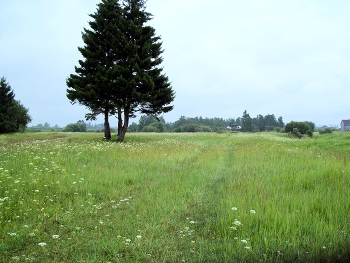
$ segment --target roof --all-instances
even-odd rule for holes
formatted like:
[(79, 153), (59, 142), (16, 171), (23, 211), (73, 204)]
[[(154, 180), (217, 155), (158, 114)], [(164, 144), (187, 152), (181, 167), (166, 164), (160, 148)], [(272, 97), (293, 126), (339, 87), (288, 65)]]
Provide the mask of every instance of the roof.
[(350, 120), (342, 120), (341, 122), (342, 124), (347, 126), (350, 125)]

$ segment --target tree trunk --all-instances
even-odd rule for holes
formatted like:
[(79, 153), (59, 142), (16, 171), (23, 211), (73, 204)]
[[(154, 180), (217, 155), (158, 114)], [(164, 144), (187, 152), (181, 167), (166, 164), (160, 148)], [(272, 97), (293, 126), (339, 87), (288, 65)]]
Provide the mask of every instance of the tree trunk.
[[(129, 114), (127, 110), (124, 110), (124, 125), (123, 122), (121, 122), (119, 127), (119, 121), (118, 123), (118, 140), (119, 142), (123, 142), (125, 137), (126, 132), (127, 132), (129, 120)], [(121, 113), (118, 112), (118, 117), (120, 113), (120, 120), (121, 118)]]
[(120, 134), (121, 136), (122, 131), (122, 127), (123, 123), (121, 110), (119, 108), (118, 111), (118, 117), (117, 115), (118, 123), (118, 141), (119, 139)]
[(104, 128), (104, 136), (106, 140), (110, 140), (111, 138), (111, 134), (109, 122), (108, 117), (108, 111), (105, 112)]

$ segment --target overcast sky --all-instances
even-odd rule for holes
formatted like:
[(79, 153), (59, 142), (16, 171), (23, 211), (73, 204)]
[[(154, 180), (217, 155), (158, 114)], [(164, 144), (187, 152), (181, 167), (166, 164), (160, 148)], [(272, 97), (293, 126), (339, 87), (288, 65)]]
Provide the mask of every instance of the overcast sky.
[[(276, 118), (282, 116), (285, 123), (292, 121), (312, 121), (319, 125), (339, 125), (342, 119), (350, 119), (350, 1), (339, 0), (182, 0), (148, 0), (146, 10), (155, 16), (150, 23), (162, 38), (163, 44), (164, 71), (169, 78), (176, 93), (173, 111), (164, 115), (166, 122), (174, 122), (182, 116), (191, 117), (219, 117), (227, 119), (241, 117), (245, 109), (253, 117), (259, 115), (275, 114)], [(15, 0), (0, 0), (0, 77), (4, 76), (23, 105), (28, 108), (33, 121), (29, 126), (47, 122), (52, 126), (56, 124), (62, 126), (83, 119), (88, 110), (84, 106), (71, 105), (66, 96), (66, 78), (74, 72), (74, 67), (82, 57), (76, 47), (84, 45), (80, 34), (91, 18), (87, 15), (96, 12), (98, 0)], [(111, 116), (111, 126), (117, 126), (117, 120)]]

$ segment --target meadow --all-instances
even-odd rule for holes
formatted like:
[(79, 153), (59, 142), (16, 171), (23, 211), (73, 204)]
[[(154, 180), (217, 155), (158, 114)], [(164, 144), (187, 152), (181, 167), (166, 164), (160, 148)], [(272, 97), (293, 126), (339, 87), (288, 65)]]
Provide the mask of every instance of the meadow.
[(88, 133), (29, 133), (0, 136), (0, 262), (350, 262), (350, 168), (350, 133), (339, 133), (296, 139), (280, 133), (197, 133), (193, 134), (161, 133), (127, 133), (125, 143), (104, 141), (102, 134)]

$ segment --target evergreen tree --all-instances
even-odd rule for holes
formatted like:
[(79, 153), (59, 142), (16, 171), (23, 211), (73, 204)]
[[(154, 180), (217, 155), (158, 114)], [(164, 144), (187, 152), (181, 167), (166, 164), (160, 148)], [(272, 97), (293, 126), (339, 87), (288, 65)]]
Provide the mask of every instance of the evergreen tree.
[(279, 127), (283, 128), (285, 124), (284, 125), (283, 118), (281, 115), (278, 119), (278, 127)]
[(253, 132), (254, 128), (253, 127), (253, 121), (249, 114), (248, 114), (246, 110), (243, 112), (242, 121), (242, 130), (246, 132)]
[(264, 131), (265, 129), (265, 121), (264, 117), (260, 114), (255, 118), (255, 124), (259, 130), (260, 131)]
[(125, 56), (123, 66), (125, 70), (120, 79), (121, 85), (119, 86), (118, 99), (119, 103), (118, 114), (118, 131), (119, 141), (123, 141), (128, 128), (129, 118), (134, 117), (136, 112), (144, 114), (157, 116), (157, 115), (171, 111), (174, 106), (167, 106), (174, 100), (175, 94), (171, 87), (167, 76), (162, 73), (163, 68), (159, 67), (163, 60), (161, 56), (163, 52), (161, 48), (162, 43), (159, 36), (155, 36), (155, 29), (145, 24), (151, 19), (151, 14), (145, 11), (145, 0), (123, 0), (124, 7), (123, 12), (126, 24), (125, 41), (123, 52)]
[(26, 125), (32, 120), (28, 113), (28, 109), (21, 105), (20, 101), (15, 100), (15, 95), (9, 84), (3, 76), (0, 80), (0, 133), (12, 133), (20, 131), (24, 132)]
[(87, 107), (92, 112), (85, 115), (87, 120), (96, 120), (96, 116), (100, 114), (104, 114), (104, 127), (105, 137), (108, 141), (111, 137), (109, 121), (109, 115), (114, 115), (116, 112), (114, 99), (118, 77), (122, 73), (122, 69), (119, 64), (121, 44), (120, 38), (122, 34), (121, 30), (124, 24), (122, 16), (122, 9), (118, 0), (102, 0), (96, 12), (89, 16), (95, 20), (89, 22), (90, 29), (84, 29), (82, 36), (85, 46), (78, 48), (84, 59), (78, 61), (81, 67), (75, 67), (76, 74), (71, 74), (67, 81), (67, 97), (73, 104), (77, 102)]
[(77, 102), (88, 107), (92, 111), (85, 116), (89, 119), (94, 119), (98, 114), (103, 113), (105, 117), (105, 138), (110, 140), (110, 130), (108, 120), (108, 115), (117, 115), (118, 121), (118, 141), (123, 141), (129, 122), (129, 118), (135, 117), (136, 112), (155, 116), (172, 110), (173, 106), (166, 106), (174, 100), (174, 92), (166, 76), (162, 73), (163, 69), (159, 67), (163, 60), (161, 56), (162, 52), (160, 38), (155, 35), (155, 29), (145, 24), (151, 19), (151, 15), (145, 11), (145, 0), (123, 0), (121, 5), (119, 0), (102, 0), (96, 13), (90, 16), (95, 20), (89, 23), (92, 30), (84, 29), (83, 38), (86, 47), (78, 49), (86, 60), (79, 61), (80, 67), (75, 68), (77, 75), (71, 75), (67, 80), (67, 86), (72, 89), (67, 89), (67, 96), (73, 103)]

